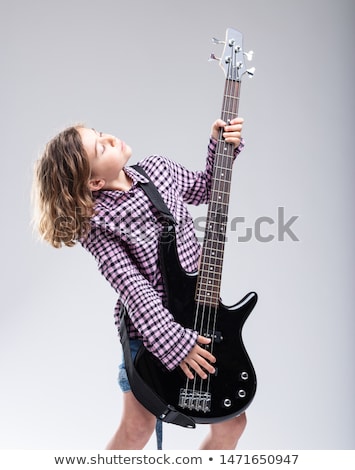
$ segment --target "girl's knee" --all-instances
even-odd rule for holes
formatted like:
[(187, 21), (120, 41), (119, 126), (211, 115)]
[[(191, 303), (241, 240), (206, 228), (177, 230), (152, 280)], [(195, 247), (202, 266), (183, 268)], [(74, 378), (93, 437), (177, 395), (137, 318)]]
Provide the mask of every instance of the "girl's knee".
[(124, 394), (124, 410), (121, 421), (121, 429), (123, 429), (127, 439), (141, 441), (148, 440), (154, 431), (156, 423), (156, 419), (154, 415), (148, 412), (135, 398), (131, 391)]
[(245, 412), (242, 414), (229, 420), (211, 426), (211, 428), (213, 439), (216, 439), (216, 441), (222, 441), (230, 443), (229, 445), (233, 445), (234, 441), (236, 444), (243, 433), (246, 427), (247, 421)]
[(130, 435), (141, 436), (151, 436), (155, 429), (156, 422), (156, 418), (153, 416), (143, 416), (138, 420), (129, 420), (129, 419), (124, 422), (124, 426), (125, 426), (127, 431)]
[(228, 431), (229, 431), (231, 435), (233, 435), (235, 439), (239, 440), (245, 429), (247, 424), (247, 420), (246, 415), (247, 414), (243, 413), (242, 414), (234, 418), (230, 421), (230, 427)]
[(128, 419), (121, 422), (120, 430), (124, 436), (124, 440), (126, 441), (128, 446), (138, 447), (143, 446), (148, 442), (152, 435), (155, 429), (156, 419), (141, 419), (137, 421), (133, 421)]

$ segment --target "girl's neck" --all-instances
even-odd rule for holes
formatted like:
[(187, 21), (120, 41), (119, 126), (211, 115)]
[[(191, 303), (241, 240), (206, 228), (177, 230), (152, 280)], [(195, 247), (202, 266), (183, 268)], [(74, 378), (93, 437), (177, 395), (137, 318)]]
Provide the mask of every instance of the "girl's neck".
[(133, 183), (131, 178), (128, 176), (126, 172), (122, 170), (117, 178), (117, 179), (114, 180), (106, 183), (103, 188), (105, 190), (114, 190), (126, 192), (131, 188)]

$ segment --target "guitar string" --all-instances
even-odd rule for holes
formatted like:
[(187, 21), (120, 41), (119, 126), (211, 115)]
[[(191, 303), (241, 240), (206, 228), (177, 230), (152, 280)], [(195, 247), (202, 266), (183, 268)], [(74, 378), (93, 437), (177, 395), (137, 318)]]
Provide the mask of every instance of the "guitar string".
[[(200, 329), (199, 334), (203, 334), (204, 319), (206, 314), (205, 310), (207, 309), (207, 332), (211, 331), (211, 335), (210, 352), (213, 354), (215, 340), (217, 313), (218, 308), (209, 303), (206, 309), (206, 301), (202, 303), (203, 307), (201, 312), (202, 318), (200, 322)], [(225, 88), (225, 92), (223, 100), (223, 110), (222, 117), (227, 123), (228, 119), (227, 116), (231, 114), (231, 118), (235, 117), (237, 113), (233, 113), (234, 96), (233, 89), (233, 80), (227, 79)], [(216, 172), (222, 168), (221, 161), (226, 162), (225, 158), (229, 155), (224, 155), (224, 151), (228, 150), (228, 146), (223, 141), (223, 129), (221, 129), (217, 144), (217, 158), (215, 164), (217, 163), (217, 167)], [(197, 381), (199, 380), (200, 384), (198, 397), (202, 397), (204, 385), (206, 385), (206, 390), (207, 394), (210, 388), (211, 374), (208, 374), (208, 379), (204, 380), (195, 374), (193, 381), (192, 392), (194, 398), (197, 387)], [(228, 187), (228, 182), (226, 183), (223, 178), (218, 178), (214, 180), (214, 188), (219, 193), (225, 194)], [(197, 329), (199, 310), (198, 305), (201, 305), (202, 288), (200, 284), (197, 297), (197, 309), (195, 313), (195, 323), (194, 328)], [(210, 253), (204, 253), (204, 258), (201, 262), (206, 264), (206, 258), (210, 258), (207, 264), (212, 265), (212, 252), (210, 246)], [(210, 278), (210, 274), (215, 277), (215, 271), (211, 270), (208, 274), (206, 287), (211, 284), (214, 289), (215, 285)], [(231, 70), (233, 74), (234, 62), (234, 56), (229, 65), (228, 77), (231, 77)], [(218, 233), (216, 242), (210, 239), (209, 242), (212, 243), (212, 251), (215, 243), (218, 247), (218, 238), (222, 233)], [(216, 204), (216, 201), (211, 201), (212, 205), (210, 213), (215, 212), (218, 217), (219, 211), (213, 209), (213, 204)], [(216, 265), (217, 268), (222, 268), (223, 252), (220, 266)], [(190, 379), (186, 379), (186, 388), (187, 390)], [(237, 104), (239, 97), (239, 86), (237, 90)], [(225, 242), (225, 227), (222, 234)], [(190, 402), (191, 408), (194, 402)], [(211, 223), (208, 219), (206, 223)], [(205, 268), (201, 266), (202, 271)], [(219, 285), (218, 292), (220, 287), (220, 279)], [(212, 223), (216, 223), (215, 219)]]
[[(213, 259), (219, 258), (216, 255), (217, 251), (220, 257), (221, 251), (218, 243), (225, 240), (225, 227), (219, 226), (218, 221), (220, 209), (218, 199), (216, 201), (212, 200), (211, 205), (209, 224), (210, 236), (209, 242), (212, 246), (209, 247), (209, 251), (206, 255), (207, 261), (207, 265), (211, 267)], [(221, 129), (219, 135), (218, 141), (217, 156), (215, 164), (214, 194), (225, 194), (225, 185), (224, 176), (221, 171), (225, 165), (225, 151), (228, 150), (226, 143), (223, 140), (223, 129)], [(216, 326), (219, 298), (214, 300), (218, 305), (213, 307), (213, 303), (209, 303), (206, 308), (208, 312), (207, 317), (207, 330), (211, 335), (210, 351), (213, 355), (216, 338)], [(230, 113), (231, 95), (231, 81), (227, 79), (223, 101), (223, 113)], [(221, 272), (217, 273), (213, 269), (207, 272), (207, 288), (210, 284), (214, 290), (216, 286), (216, 277), (218, 277), (217, 293), (220, 290)], [(200, 396), (203, 396), (201, 392), (205, 386), (208, 393), (211, 385), (211, 374), (209, 374), (207, 380), (200, 379)], [(221, 262), (214, 265), (217, 270), (222, 268), (223, 255), (219, 260)], [(226, 116), (222, 114), (222, 118), (226, 121)], [(217, 232), (215, 227), (223, 229)], [(230, 70), (228, 75), (230, 78)]]
[[(217, 201), (212, 201), (212, 210), (215, 214), (214, 224), (221, 230), (217, 233), (214, 226), (217, 241), (215, 243), (216, 247), (219, 251), (219, 264), (215, 268), (222, 270), (223, 260), (223, 254), (220, 250), (219, 242), (225, 243), (226, 231), (226, 227), (222, 225), (226, 222), (220, 218), (225, 214), (221, 214), (220, 199), (225, 203), (225, 198), (227, 186), (225, 181), (226, 175), (222, 173), (227, 165), (229, 155), (228, 152), (228, 146), (223, 139), (223, 133), (224, 129), (221, 129), (219, 139), (217, 154), (217, 168), (216, 175), (218, 175), (215, 195), (217, 192), (218, 196)], [(228, 77), (226, 83), (223, 107), (222, 118), (226, 123), (228, 121), (226, 114), (228, 114), (232, 111), (231, 107), (233, 104), (232, 98), (233, 71), (233, 59), (229, 64)], [(216, 338), (216, 324), (218, 307), (214, 308), (210, 308), (210, 316), (213, 320), (211, 348), (209, 349), (213, 355)], [(219, 273), (219, 279), (218, 292), (220, 292), (221, 282), (221, 273)], [(210, 374), (208, 377), (208, 389), (210, 388), (211, 376)], [(211, 260), (212, 262), (213, 251), (211, 253)], [(219, 299), (216, 300), (219, 304)]]
[[(238, 112), (239, 94), (239, 83), (236, 82), (237, 77), (232, 75), (237, 73), (237, 69), (235, 65), (235, 57), (233, 54), (229, 66), (229, 71), (225, 89), (222, 118), (225, 122), (237, 116)], [(233, 156), (229, 154), (230, 147), (223, 141), (223, 129), (221, 129), (217, 152), (217, 169), (223, 169), (232, 170)], [(231, 178), (231, 172), (229, 177), (221, 174), (217, 181), (216, 186), (217, 194), (225, 196), (229, 199), (229, 193)], [(208, 323), (210, 323), (211, 316), (213, 325), (212, 330), (211, 353), (213, 354), (214, 348), (214, 344), (216, 340), (216, 324), (218, 307), (213, 308), (211, 304), (209, 308), (209, 316)], [(220, 226), (222, 232), (216, 233), (216, 239), (225, 243), (226, 231), (226, 226)], [(212, 212), (214, 211), (216, 216), (219, 217), (221, 210), (218, 201), (211, 201), (211, 206)], [(222, 269), (224, 251), (220, 251), (220, 264), (217, 268)], [(211, 373), (208, 376), (207, 390), (210, 390)], [(220, 272), (218, 291), (220, 291), (221, 274)], [(210, 265), (212, 261), (213, 250), (210, 254)], [(226, 220), (220, 222), (221, 224), (226, 223)], [(222, 203), (227, 203), (224, 198)], [(218, 225), (216, 220), (213, 222)], [(215, 243), (218, 245), (218, 241)]]
[[(207, 322), (206, 329), (207, 333), (211, 330), (210, 325), (211, 317), (214, 317), (212, 331), (212, 335), (211, 339), (210, 348), (211, 353), (213, 352), (214, 344), (214, 336), (216, 320), (216, 309), (211, 316), (211, 310), (213, 311), (210, 305), (206, 306), (206, 302), (202, 302), (202, 313), (199, 307), (202, 294), (202, 285), (199, 286), (198, 297), (197, 310), (195, 318), (195, 330), (196, 328), (196, 322), (198, 322), (199, 313), (200, 311), (203, 319), (199, 322), (200, 328), (199, 334), (203, 334), (202, 330), (204, 326), (205, 309), (208, 311), (207, 318)], [(194, 379), (192, 390), (192, 396), (190, 404), (193, 408), (193, 397), (196, 396), (196, 389), (199, 388), (199, 394), (197, 394), (197, 398), (199, 405), (204, 403), (203, 399), (199, 401), (203, 396), (202, 394), (204, 386), (206, 386), (206, 392), (208, 392), (210, 388), (210, 375), (208, 375), (207, 383), (195, 374)], [(212, 220), (207, 220), (208, 226), (208, 230), (216, 227), (212, 224), (217, 222), (211, 217), (211, 213), (213, 212), (213, 200), (211, 203), (212, 206), (209, 214)], [(206, 258), (211, 257), (212, 253), (204, 252), (204, 256), (202, 260), (202, 264), (206, 264)], [(207, 289), (211, 281), (209, 278), (211, 273), (208, 270), (207, 282), (206, 287)], [(213, 185), (218, 187), (221, 183), (217, 178), (217, 184), (215, 179)], [(213, 229), (212, 231), (206, 232), (213, 236)], [(208, 264), (210, 267), (212, 259), (210, 259)], [(197, 381), (199, 381), (200, 386), (197, 388)], [(202, 272), (204, 272), (204, 266), (201, 266)], [(213, 282), (211, 285), (216, 286)], [(217, 172), (218, 168), (214, 171)], [(213, 243), (213, 237), (212, 238), (212, 245)], [(224, 104), (223, 109), (225, 106), (225, 102)], [(211, 236), (209, 237), (211, 240)]]
[[(220, 218), (220, 214), (218, 204), (218, 197), (217, 200), (211, 200), (210, 220), (207, 222), (211, 224), (208, 229), (211, 230), (210, 245), (208, 255), (209, 259), (207, 264), (211, 267), (212, 263), (217, 259), (219, 263), (213, 263), (215, 267), (208, 272), (207, 285), (211, 285), (214, 290), (216, 287), (216, 282), (218, 278), (217, 293), (221, 292), (220, 291), (221, 273), (217, 271), (221, 269), (222, 260), (221, 257), (223, 254), (220, 250), (220, 242), (224, 241), (223, 226), (223, 222)], [(222, 195), (224, 188), (224, 180), (221, 172), (224, 166), (224, 153), (227, 145), (223, 142), (223, 129), (220, 129), (217, 145), (216, 154), (213, 187), (213, 194)], [(213, 354), (216, 340), (216, 324), (219, 299), (214, 299), (217, 305), (213, 306), (212, 303), (208, 305), (208, 329), (211, 333), (210, 353)], [(223, 100), (222, 113), (221, 118), (224, 119), (225, 110), (229, 108), (230, 82), (227, 78)], [(210, 391), (211, 381), (211, 374), (208, 374), (206, 386), (206, 391)], [(227, 77), (230, 77), (230, 71), (229, 69)], [(221, 231), (216, 231), (217, 227)]]

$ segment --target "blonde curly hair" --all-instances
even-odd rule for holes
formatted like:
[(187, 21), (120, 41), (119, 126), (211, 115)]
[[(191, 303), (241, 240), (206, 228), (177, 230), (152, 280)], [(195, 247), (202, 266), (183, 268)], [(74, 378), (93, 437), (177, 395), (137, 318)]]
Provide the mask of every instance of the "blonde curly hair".
[(63, 244), (69, 247), (74, 246), (78, 239), (85, 236), (90, 228), (90, 219), (94, 211), (94, 200), (88, 185), (91, 172), (88, 157), (82, 143), (81, 137), (78, 131), (84, 125), (77, 125), (65, 129), (48, 142), (42, 155), (35, 165), (33, 187), (34, 223), (42, 238), (56, 248), (60, 248)]

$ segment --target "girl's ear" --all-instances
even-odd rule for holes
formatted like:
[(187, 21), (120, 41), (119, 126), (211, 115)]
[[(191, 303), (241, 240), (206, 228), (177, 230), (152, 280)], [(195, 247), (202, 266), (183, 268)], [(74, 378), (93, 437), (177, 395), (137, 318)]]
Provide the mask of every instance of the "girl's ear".
[(101, 189), (105, 184), (105, 180), (101, 179), (90, 179), (88, 185), (90, 190), (93, 191), (97, 191)]

